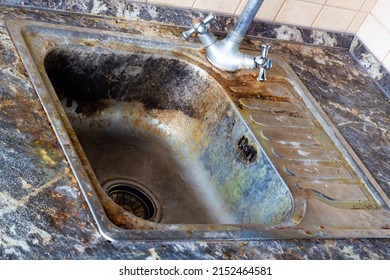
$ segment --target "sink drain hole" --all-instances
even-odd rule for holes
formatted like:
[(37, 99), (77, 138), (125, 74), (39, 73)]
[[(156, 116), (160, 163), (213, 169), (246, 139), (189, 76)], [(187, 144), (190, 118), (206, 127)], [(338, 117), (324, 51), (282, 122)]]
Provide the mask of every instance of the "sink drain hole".
[(111, 186), (106, 189), (107, 194), (113, 201), (124, 209), (130, 212), (136, 216), (146, 220), (153, 220), (156, 216), (156, 208), (155, 204), (151, 198), (144, 192), (140, 189), (138, 185), (132, 184), (118, 184)]

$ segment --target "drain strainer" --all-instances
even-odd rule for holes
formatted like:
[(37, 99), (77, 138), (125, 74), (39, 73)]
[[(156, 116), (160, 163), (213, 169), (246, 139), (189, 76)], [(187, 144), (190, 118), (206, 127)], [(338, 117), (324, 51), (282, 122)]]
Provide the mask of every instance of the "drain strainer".
[(142, 186), (136, 183), (132, 182), (127, 182), (125, 183), (117, 183), (105, 188), (107, 194), (113, 201), (124, 209), (141, 218), (147, 220), (156, 220), (156, 205), (150, 197), (146, 192), (142, 190)]

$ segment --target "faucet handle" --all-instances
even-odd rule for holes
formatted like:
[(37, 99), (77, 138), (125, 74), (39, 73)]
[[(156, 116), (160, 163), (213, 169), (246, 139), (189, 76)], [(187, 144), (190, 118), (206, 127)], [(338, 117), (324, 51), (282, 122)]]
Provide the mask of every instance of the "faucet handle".
[(262, 53), (262, 57), (267, 57), (268, 55), (268, 53), (270, 46), (269, 44), (262, 44), (261, 49)]
[(257, 79), (259, 81), (266, 81), (266, 70), (270, 69), (272, 66), (272, 60), (267, 57), (270, 46), (271, 45), (265, 44), (264, 43), (261, 47), (262, 54), (261, 55), (254, 58), (255, 65), (259, 67), (260, 68), (259, 75)]
[(193, 33), (197, 32), (199, 34), (205, 34), (207, 31), (208, 30), (206, 26), (208, 24), (210, 24), (216, 21), (217, 19), (215, 15), (211, 13), (203, 20), (200, 18), (196, 18), (192, 21), (191, 26), (192, 26), (189, 30), (182, 32), (182, 36), (187, 40), (191, 37)]
[(217, 17), (214, 15), (216, 14), (210, 13), (203, 21), (204, 24), (209, 24), (213, 23), (217, 21)]

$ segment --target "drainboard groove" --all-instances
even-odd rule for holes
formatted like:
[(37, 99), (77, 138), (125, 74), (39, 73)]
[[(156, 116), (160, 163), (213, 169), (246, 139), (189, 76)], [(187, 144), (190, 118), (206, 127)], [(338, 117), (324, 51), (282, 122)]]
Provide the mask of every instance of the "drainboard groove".
[(335, 151), (325, 151), (324, 149), (316, 148), (316, 149), (304, 147), (297, 148), (291, 147), (281, 146), (277, 146), (273, 145), (272, 150), (273, 154), (278, 157), (289, 160), (304, 161), (335, 161), (340, 160)]
[(282, 115), (268, 115), (256, 112), (251, 112), (250, 117), (252, 121), (260, 125), (265, 126), (273, 126), (278, 128), (282, 127), (291, 128), (314, 128), (315, 126), (311, 120), (306, 118), (302, 118)]
[(280, 113), (288, 113), (286, 114), (298, 113), (302, 112), (302, 108), (297, 104), (292, 103), (288, 102), (278, 102), (258, 99), (250, 98), (240, 98), (239, 103), (244, 107), (251, 110), (255, 110), (267, 112)]
[(346, 179), (352, 179), (351, 174), (344, 167), (322, 166), (317, 164), (315, 165), (313, 164), (309, 166), (301, 165), (292, 164), (285, 166), (286, 172), (291, 176), (314, 178), (341, 179), (339, 180)]
[(339, 200), (333, 199), (333, 198), (323, 194), (323, 193), (313, 189), (307, 188), (304, 189), (297, 186), (298, 189), (303, 192), (307, 196), (315, 197), (317, 199), (323, 202), (336, 208), (345, 209), (353, 209), (357, 210), (366, 209), (374, 209), (377, 207), (369, 201), (367, 200), (360, 200), (356, 201), (356, 200), (353, 201), (349, 199), (350, 200)]
[(368, 201), (367, 197), (362, 191), (360, 186), (356, 183), (344, 184), (340, 183), (326, 182), (300, 182), (296, 184), (300, 187), (300, 188), (314, 190), (327, 196), (337, 201), (352, 201), (357, 202)]
[(245, 94), (246, 95), (258, 97), (260, 96), (263, 97), (269, 97), (275, 99), (279, 99), (292, 100), (295, 98), (294, 97), (290, 90), (286, 87), (279, 84), (269, 82), (267, 85), (262, 84), (258, 84), (249, 86), (230, 86), (231, 91), (235, 93)]
[(299, 146), (304, 145), (313, 146), (313, 145), (317, 146), (320, 144), (318, 140), (309, 133), (296, 133), (292, 132), (287, 134), (285, 130), (269, 128), (268, 127), (261, 130), (261, 134), (264, 139), (271, 142), (275, 142), (283, 145), (289, 143), (299, 147)]

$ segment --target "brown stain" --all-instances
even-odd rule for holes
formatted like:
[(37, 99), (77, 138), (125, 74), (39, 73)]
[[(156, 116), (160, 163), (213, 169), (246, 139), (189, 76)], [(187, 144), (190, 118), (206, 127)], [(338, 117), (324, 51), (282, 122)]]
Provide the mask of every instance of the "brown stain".
[(57, 47), (57, 44), (55, 42), (51, 41), (46, 41), (44, 47), (45, 45), (46, 50), (49, 49), (51, 49)]
[(302, 256), (297, 253), (293, 252), (290, 250), (288, 250), (288, 252), (283, 253), (274, 257), (277, 259), (282, 260), (302, 260)]
[(15, 93), (15, 100), (2, 101), (2, 110), (7, 110), (12, 117), (12, 121), (20, 134), (28, 135), (29, 140), (24, 143), (26, 145), (32, 146), (32, 157), (38, 165), (44, 166), (55, 167), (59, 161), (63, 160), (62, 154), (60, 150), (57, 142), (53, 136), (46, 114), (43, 109), (35, 99), (27, 97), (17, 90)]
[[(74, 100), (78, 105), (76, 112), (88, 115), (101, 111), (108, 106), (111, 101), (138, 101), (144, 104), (146, 109), (173, 109), (182, 111), (189, 116), (200, 115), (196, 107), (184, 102), (180, 102), (180, 98), (167, 98), (167, 92), (178, 96), (185, 96), (187, 89), (186, 85), (191, 84), (191, 80), (197, 79), (196, 74), (187, 64), (174, 59), (152, 58), (143, 59), (142, 55), (115, 55), (103, 52), (95, 55), (77, 48), (73, 50), (57, 49), (49, 53), (45, 61), (45, 67), (60, 99), (68, 98), (68, 105)], [(131, 74), (124, 68), (128, 63), (137, 71), (142, 68), (142, 73), (135, 72)], [(208, 87), (199, 83), (192, 85), (202, 90)]]
[(310, 236), (313, 235), (313, 231), (311, 230), (306, 230), (305, 233)]
[[(294, 92), (291, 83), (285, 79), (280, 78), (276, 78), (271, 75), (268, 79), (267, 84), (257, 83), (257, 72), (246, 74), (237, 74), (230, 80), (228, 84), (225, 83), (228, 90), (230, 96), (238, 107), (244, 111), (244, 107), (239, 100), (242, 98), (252, 98), (260, 100), (279, 102), (292, 103), (296, 103), (299, 98), (291, 98), (287, 96), (286, 97), (273, 94), (268, 90), (267, 85), (269, 83), (276, 83), (281, 86), (285, 87), (291, 91), (289, 92)], [(304, 116), (300, 113), (294, 112), (288, 112), (283, 110), (279, 110), (274, 112), (275, 113), (288, 115), (294, 117), (302, 118)], [(242, 88), (242, 92), (231, 90), (236, 87)]]
[(86, 40), (82, 42), (86, 47), (94, 47), (100, 42), (97, 40)]

